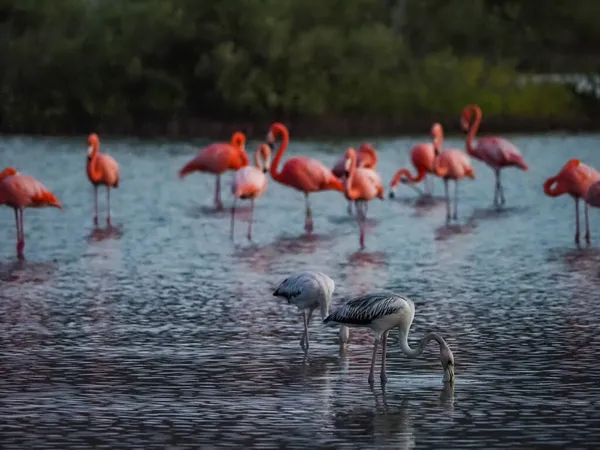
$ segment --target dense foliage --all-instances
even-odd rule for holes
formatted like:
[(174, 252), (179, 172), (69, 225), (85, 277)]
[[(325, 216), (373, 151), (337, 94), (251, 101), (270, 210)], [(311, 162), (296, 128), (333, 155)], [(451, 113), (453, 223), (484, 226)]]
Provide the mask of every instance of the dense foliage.
[(0, 0), (0, 127), (5, 130), (74, 130), (100, 123), (171, 121), (189, 117), (220, 119), (280, 117), (338, 117), (352, 115), (406, 115), (435, 114), (456, 116), (465, 103), (479, 102), (487, 116), (536, 117), (559, 117), (580, 114), (580, 107), (568, 86), (517, 83), (520, 72), (597, 72), (600, 67), (600, 26), (600, 0), (535, 2), (530, 0), (9, 0)]

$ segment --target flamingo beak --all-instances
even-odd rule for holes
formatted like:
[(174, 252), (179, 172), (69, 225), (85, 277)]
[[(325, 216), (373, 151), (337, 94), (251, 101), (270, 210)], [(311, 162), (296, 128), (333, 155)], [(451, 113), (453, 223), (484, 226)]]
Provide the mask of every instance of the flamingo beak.
[(89, 145), (91, 146), (88, 146), (88, 157), (91, 157), (93, 150), (93, 146)]
[(461, 120), (461, 126), (464, 133), (468, 132), (470, 127), (469, 126), (469, 121), (462, 117)]

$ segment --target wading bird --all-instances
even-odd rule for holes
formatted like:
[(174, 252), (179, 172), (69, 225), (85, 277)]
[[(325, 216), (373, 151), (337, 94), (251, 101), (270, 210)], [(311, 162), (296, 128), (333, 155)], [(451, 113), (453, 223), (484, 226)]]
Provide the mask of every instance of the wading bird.
[(473, 157), (480, 160), (488, 165), (493, 169), (495, 176), (495, 182), (494, 205), (503, 205), (505, 202), (504, 194), (500, 176), (500, 171), (504, 168), (514, 166), (526, 171), (528, 170), (528, 166), (525, 162), (518, 148), (508, 140), (498, 137), (483, 137), (479, 138), (477, 143), (473, 145), (473, 140), (478, 130), (482, 117), (482, 113), (481, 108), (477, 105), (467, 105), (463, 110), (461, 118), (461, 124), (464, 131), (468, 133), (466, 141), (466, 149), (468, 154)]
[[(592, 185), (600, 180), (600, 173), (593, 168), (582, 163), (576, 159), (571, 159), (563, 167), (558, 174), (547, 179), (543, 186), (544, 193), (551, 197), (557, 197), (567, 193), (574, 199), (575, 205), (576, 226), (575, 237), (575, 243), (579, 245), (580, 239), (579, 202), (580, 198), (585, 198), (584, 206), (586, 231), (585, 236), (586, 243), (590, 244), (589, 217), (587, 196)], [(593, 196), (594, 189), (590, 196), (590, 200), (594, 201)]]
[(107, 214), (106, 219), (107, 225), (110, 225), (110, 188), (119, 188), (119, 167), (115, 159), (108, 155), (99, 152), (99, 136), (95, 133), (91, 133), (88, 138), (88, 148), (87, 175), (94, 188), (94, 225), (98, 226), (98, 186), (105, 185), (107, 190)]
[(381, 291), (359, 296), (352, 299), (325, 318), (324, 323), (330, 326), (340, 325), (344, 327), (359, 328), (370, 328), (374, 336), (374, 344), (370, 371), (368, 379), (369, 383), (373, 383), (374, 377), (374, 369), (379, 341), (382, 340), (382, 360), (380, 377), (383, 384), (387, 383), (386, 364), (386, 350), (388, 333), (392, 328), (397, 327), (400, 333), (400, 347), (404, 354), (411, 358), (416, 358), (422, 353), (429, 342), (433, 340), (439, 343), (440, 353), (440, 358), (444, 373), (443, 382), (450, 382), (454, 381), (454, 358), (451, 350), (443, 338), (438, 333), (430, 332), (422, 339), (417, 348), (411, 348), (408, 343), (408, 333), (414, 318), (415, 310), (414, 303), (408, 299), (391, 292)]
[(234, 235), (235, 209), (237, 199), (250, 199), (251, 204), (250, 209), (250, 218), (247, 237), (251, 241), (254, 204), (255, 199), (262, 195), (267, 188), (267, 178), (265, 174), (269, 170), (271, 154), (270, 147), (263, 143), (254, 154), (255, 166), (246, 166), (240, 169), (235, 173), (232, 184), (232, 193), (234, 197), (231, 213), (231, 239)]
[[(417, 183), (423, 180), (425, 184), (425, 193), (428, 195), (433, 195), (433, 176), (427, 176), (427, 174), (435, 175), (434, 166), (436, 153), (435, 152), (435, 147), (433, 143), (422, 143), (413, 147), (411, 151), (411, 162), (417, 171), (417, 175), (412, 175), (407, 168), (400, 169), (395, 175), (390, 184), (389, 198), (394, 198), (396, 189), (399, 182), (406, 183)], [(438, 138), (441, 133), (443, 137), (442, 126), (437, 122), (432, 125), (431, 132), (431, 136), (434, 141)], [(443, 144), (440, 141), (440, 146)]]
[(384, 195), (384, 191), (381, 178), (377, 172), (371, 169), (361, 168), (357, 168), (357, 156), (356, 152), (353, 148), (349, 148), (346, 153), (346, 160), (345, 164), (346, 168), (346, 172), (344, 184), (344, 193), (347, 199), (355, 202), (356, 214), (360, 235), (359, 239), (360, 247), (364, 249), (364, 237), (366, 225), (367, 203), (377, 197), (383, 201)]
[(281, 143), (270, 168), (270, 172), (273, 179), (279, 183), (293, 188), (304, 193), (305, 197), (306, 210), (305, 221), (305, 230), (310, 233), (313, 229), (312, 213), (309, 200), (309, 193), (330, 190), (335, 190), (340, 192), (344, 192), (344, 188), (342, 182), (334, 176), (332, 172), (320, 162), (310, 158), (304, 157), (295, 157), (288, 160), (279, 172), (277, 170), (284, 153), (289, 144), (289, 133), (285, 125), (278, 123), (271, 124), (267, 137), (267, 143), (272, 148), (276, 140), (280, 140)]
[(195, 171), (206, 172), (211, 173), (216, 175), (215, 188), (215, 196), (214, 201), (216, 209), (220, 210), (223, 209), (220, 192), (220, 178), (223, 173), (229, 170), (236, 171), (249, 164), (249, 159), (245, 151), (246, 136), (240, 132), (236, 132), (232, 135), (231, 142), (217, 143), (212, 144), (202, 150), (178, 172), (181, 180), (188, 174)]
[(0, 172), (0, 205), (5, 205), (14, 209), (17, 234), (17, 247), (16, 245), (17, 256), (22, 259), (25, 243), (24, 230), (23, 209), (28, 208), (53, 207), (62, 209), (62, 205), (56, 197), (38, 181), (32, 177), (19, 174), (14, 168), (8, 168)]
[(289, 277), (282, 281), (272, 295), (287, 299), (288, 303), (293, 304), (299, 308), (302, 312), (304, 326), (304, 330), (300, 345), (305, 352), (309, 347), (309, 335), (308, 328), (314, 310), (319, 308), (322, 320), (328, 315), (335, 284), (333, 280), (323, 273), (319, 272), (306, 271)]
[[(368, 143), (362, 143), (359, 147), (357, 157), (357, 167), (376, 170), (376, 167), (378, 158), (376, 150)], [(346, 174), (346, 158), (344, 154), (334, 165), (332, 169), (332, 172), (335, 176), (343, 181)], [(352, 201), (348, 201), (348, 213), (352, 214)]]

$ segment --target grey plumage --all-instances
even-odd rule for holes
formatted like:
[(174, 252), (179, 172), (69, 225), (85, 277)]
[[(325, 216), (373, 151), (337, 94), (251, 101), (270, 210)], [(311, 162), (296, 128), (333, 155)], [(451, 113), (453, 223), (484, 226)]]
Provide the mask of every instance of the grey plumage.
[(380, 291), (359, 296), (352, 299), (325, 318), (324, 323), (332, 323), (359, 326), (367, 326), (377, 319), (386, 316), (399, 312), (406, 309), (408, 303), (412, 301), (392, 292), (386, 291)]

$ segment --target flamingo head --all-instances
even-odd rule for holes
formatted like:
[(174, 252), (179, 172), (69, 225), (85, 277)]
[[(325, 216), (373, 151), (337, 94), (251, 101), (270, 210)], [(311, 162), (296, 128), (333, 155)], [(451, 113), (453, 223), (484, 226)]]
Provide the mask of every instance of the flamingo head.
[(267, 135), (266, 144), (273, 150), (274, 145), (277, 140), (281, 140), (285, 141), (287, 146), (287, 141), (289, 138), (289, 133), (286, 126), (281, 123), (276, 122), (272, 124)]
[(461, 116), (461, 127), (464, 132), (468, 132), (470, 129), (473, 122), (477, 117), (481, 118), (481, 109), (476, 105), (467, 105), (463, 110)]
[(437, 122), (432, 125), (431, 131), (431, 135), (433, 142), (434, 147), (436, 156), (438, 154), (442, 144), (443, 140), (443, 128), (441, 124)]
[(91, 158), (93, 151), (98, 148), (99, 144), (99, 138), (97, 134), (95, 133), (91, 133), (88, 137), (88, 158)]
[(449, 347), (443, 345), (440, 350), (440, 360), (442, 364), (444, 370), (444, 374), (443, 379), (444, 383), (450, 383), (454, 381), (454, 359), (453, 354)]
[(354, 148), (348, 148), (345, 154), (344, 161), (345, 159), (345, 177), (349, 177), (350, 169), (352, 165), (353, 161), (355, 161), (356, 157), (356, 152)]
[(271, 147), (266, 144), (261, 144), (257, 152), (256, 158), (256, 162), (259, 169), (262, 169), (262, 173), (266, 173), (270, 170), (271, 158)]
[(241, 132), (234, 132), (231, 139), (231, 144), (236, 147), (243, 149), (245, 148), (246, 138), (245, 134)]
[(1, 180), (9, 176), (19, 175), (15, 168), (9, 167), (0, 172), (0, 180)]

